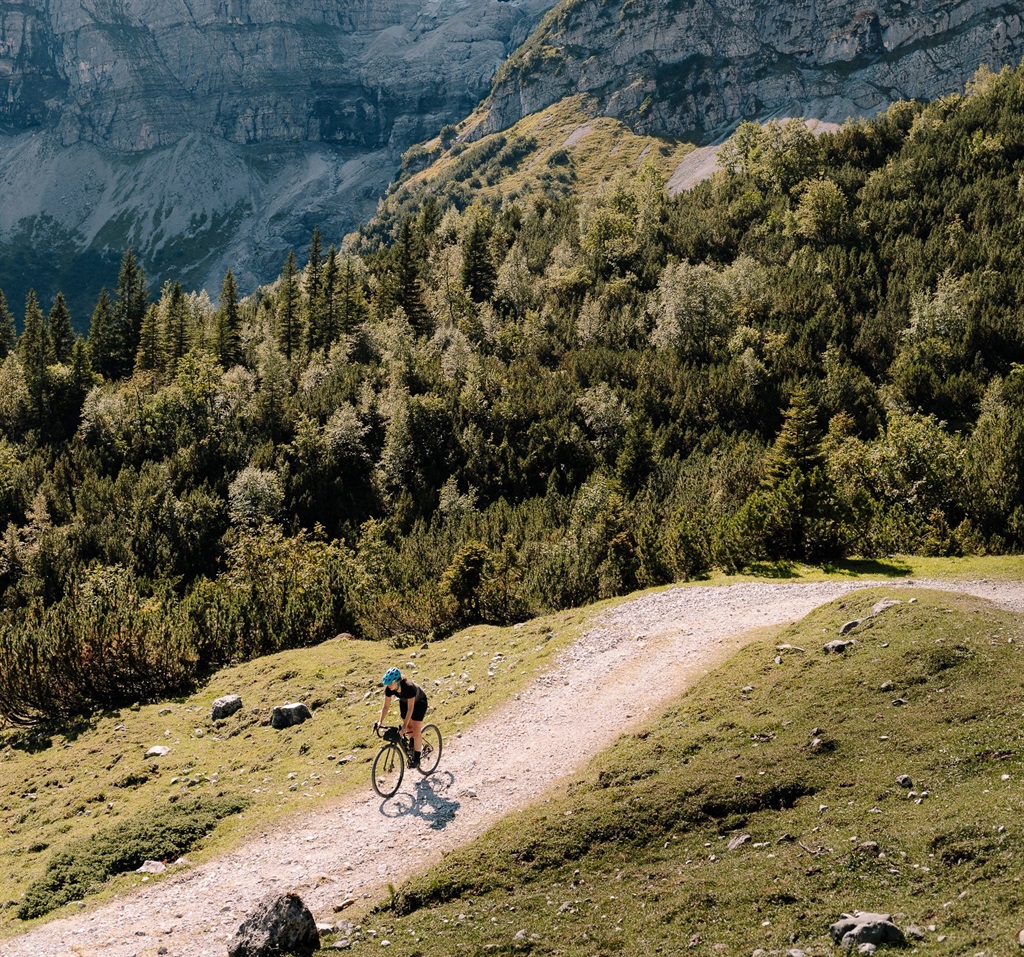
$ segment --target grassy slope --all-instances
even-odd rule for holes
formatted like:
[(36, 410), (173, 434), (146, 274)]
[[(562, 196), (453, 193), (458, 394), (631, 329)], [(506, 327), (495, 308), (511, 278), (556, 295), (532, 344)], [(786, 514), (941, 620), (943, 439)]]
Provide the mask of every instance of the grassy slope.
[[(757, 640), (704, 680), (655, 724), (599, 756), (565, 792), (503, 822), (482, 839), (398, 890), (393, 906), (364, 917), (364, 938), (388, 939), (393, 954), (446, 955), (465, 953), (609, 954), (786, 952), (796, 946), (812, 954), (833, 953), (827, 927), (846, 910), (876, 910), (898, 914), (901, 926), (921, 928), (930, 954), (1016, 952), (1024, 840), (1020, 824), (1024, 759), (1020, 681), (1024, 621), (972, 598), (886, 587), (830, 604), (770, 639)], [(822, 654), (821, 647), (848, 620), (866, 615), (879, 598), (896, 595), (904, 600), (852, 634), (859, 642), (847, 656)], [(731, 838), (749, 833), (750, 841), (729, 851)], [(913, 778), (913, 793), (896, 782), (903, 773)], [(807, 649), (779, 653), (782, 643)]]
[[(492, 134), (470, 144), (458, 144), (444, 152), (436, 139), (419, 147), (432, 160), (427, 168), (402, 178), (385, 201), (385, 207), (449, 194), (453, 184), (472, 184), (472, 198), (499, 205), (538, 192), (558, 195), (570, 186), (581, 195), (597, 192), (621, 173), (635, 174), (646, 162), (652, 164), (667, 180), (693, 146), (685, 143), (637, 135), (615, 119), (594, 115), (594, 105), (586, 97), (574, 96), (531, 115), (499, 134)], [(492, 158), (491, 147), (497, 137), (510, 145), (514, 159), (506, 164)], [(475, 114), (463, 125), (472, 126), (481, 118)]]
[[(350, 790), (369, 787), (369, 764), (377, 745), (371, 727), (381, 708), (380, 675), (394, 662), (429, 688), (433, 719), (450, 735), (478, 719), (550, 665), (554, 655), (577, 636), (592, 610), (560, 614), (509, 629), (473, 628), (427, 648), (398, 651), (373, 642), (337, 640), (309, 649), (278, 654), (221, 672), (203, 691), (183, 700), (147, 705), (97, 717), (89, 725), (51, 737), (12, 733), (0, 746), (0, 876), (0, 934), (25, 927), (14, 912), (27, 886), (41, 875), (50, 857), (77, 840), (118, 825), (167, 802), (199, 797), (240, 796), (253, 801), (247, 811), (222, 823), (202, 849), (188, 855), (193, 862), (241, 841), (276, 818), (308, 809), (315, 802), (333, 799)], [(312, 721), (277, 732), (267, 724), (273, 706), (302, 700), (315, 712)], [(231, 692), (242, 695), (243, 710), (217, 723), (209, 717), (213, 699)], [(95, 889), (102, 895), (111, 895), (144, 879), (131, 873)], [(156, 744), (171, 748), (166, 756), (146, 759), (145, 753)]]
[[(199, 796), (243, 796), (253, 801), (249, 810), (227, 821), (190, 857), (194, 862), (240, 842), (275, 818), (304, 811), (314, 804), (367, 786), (368, 764), (374, 750), (370, 727), (379, 710), (378, 676), (388, 663), (411, 664), (431, 688), (433, 714), (448, 733), (467, 727), (524, 685), (584, 628), (595, 608), (553, 616), (510, 629), (475, 628), (423, 650), (396, 652), (384, 646), (358, 641), (334, 641), (315, 648), (283, 654), (224, 671), (195, 696), (99, 716), (91, 724), (51, 737), (13, 733), (0, 740), (0, 872), (0, 935), (25, 927), (13, 914), (26, 887), (41, 875), (51, 856), (70, 843), (127, 821), (159, 804)], [(1021, 559), (934, 561), (916, 559), (838, 568), (828, 573), (797, 566), (765, 570), (774, 576), (804, 579), (858, 575), (1022, 579)], [(265, 723), (274, 704), (303, 700), (315, 709), (313, 721), (278, 733)], [(241, 693), (245, 709), (226, 721), (213, 723), (209, 711), (213, 698), (232, 692)], [(99, 897), (110, 896), (144, 879), (131, 873), (96, 889)], [(144, 752), (158, 743), (171, 747), (169, 755), (147, 760)], [(492, 680), (485, 676), (494, 653), (505, 655)], [(437, 923), (442, 919), (414, 916), (403, 920)], [(673, 733), (670, 747), (678, 751), (682, 737)], [(641, 850), (631, 849), (626, 856), (641, 861)], [(509, 906), (523, 907), (518, 896)]]
[(870, 560), (849, 559), (821, 568), (786, 562), (756, 566), (747, 574), (730, 575), (720, 572), (713, 573), (704, 583), (714, 585), (768, 578), (779, 580), (806, 581), (820, 581), (844, 579), (891, 580), (957, 580), (1024, 581), (1024, 557), (1008, 555), (1004, 556), (973, 556), (950, 558), (940, 558), (915, 556)]

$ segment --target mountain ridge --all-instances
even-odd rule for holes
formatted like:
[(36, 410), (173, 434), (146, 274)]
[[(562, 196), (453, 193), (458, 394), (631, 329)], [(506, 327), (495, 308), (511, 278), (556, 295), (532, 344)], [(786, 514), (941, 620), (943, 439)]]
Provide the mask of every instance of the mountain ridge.
[[(436, 0), (425, 5), (391, 2), (294, 4), (154, 0), (132, 5), (64, 0), (50, 4), (32, 1), (0, 9), (0, 286), (19, 307), (28, 288), (12, 263), (22, 245), (42, 228), (57, 242), (64, 262), (88, 251), (105, 259), (110, 286), (122, 251), (132, 244), (157, 283), (169, 275), (194, 288), (217, 289), (228, 267), (247, 290), (275, 276), (289, 248), (303, 244), (317, 223), (326, 235), (338, 238), (367, 216), (397, 171), (402, 151), (467, 113), (485, 94), (498, 64), (529, 32), (550, 0)], [(72, 269), (61, 274), (54, 264), (44, 301), (62, 286), (72, 299), (83, 277)], [(80, 328), (87, 321), (88, 296), (75, 314)]]
[(609, 4), (594, 0), (561, 4), (500, 70), (473, 135), (495, 132), (575, 91), (592, 95), (604, 114), (620, 120), (640, 134), (682, 136), (703, 144), (720, 138), (742, 121), (797, 117), (833, 123), (878, 112), (901, 99), (931, 99), (962, 87), (979, 66), (1015, 65), (1024, 53), (1024, 21), (1019, 5), (983, 0), (960, 3), (941, 0), (920, 5), (881, 2), (868, 9), (846, 3), (766, 6), (744, 0), (731, 4), (729, 16), (722, 15), (720, 5), (705, 3), (663, 5), (650, 0)]

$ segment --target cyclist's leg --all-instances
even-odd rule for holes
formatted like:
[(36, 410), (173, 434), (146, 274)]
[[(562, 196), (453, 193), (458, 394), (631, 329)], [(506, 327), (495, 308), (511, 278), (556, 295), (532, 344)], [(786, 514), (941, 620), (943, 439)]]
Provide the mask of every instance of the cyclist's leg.
[(421, 734), (423, 724), (423, 720), (412, 720), (409, 722), (410, 728), (410, 734), (413, 744), (413, 750), (418, 754), (422, 748), (422, 738)]
[(415, 701), (409, 721), (414, 752), (418, 755), (421, 751), (422, 745), (421, 732), (427, 709), (427, 702), (425, 697), (420, 697)]

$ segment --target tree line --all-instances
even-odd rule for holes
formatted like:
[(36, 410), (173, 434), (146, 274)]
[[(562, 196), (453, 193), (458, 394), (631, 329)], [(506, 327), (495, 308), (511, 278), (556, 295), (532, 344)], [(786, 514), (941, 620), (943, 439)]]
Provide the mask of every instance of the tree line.
[(112, 295), (100, 293), (86, 338), (75, 336), (61, 295), (47, 314), (30, 292), (19, 335), (7, 302), (0, 303), (0, 715), (19, 722), (72, 718), (96, 708), (189, 689), (212, 667), (349, 631), (402, 645), (476, 622), (508, 622), (648, 586), (774, 561), (830, 562), (850, 556), (1016, 552), (1024, 545), (1024, 254), (1024, 73), (980, 73), (964, 92), (930, 104), (898, 103), (881, 116), (814, 137), (798, 122), (742, 125), (720, 153), (721, 170), (697, 187), (671, 199), (653, 167), (612, 180), (599, 195), (534, 196), (499, 205), (396, 192), (360, 232), (325, 250), (317, 230), (300, 259), (291, 251), (276, 282), (243, 299), (229, 270), (216, 303), (169, 281), (154, 298), (135, 254), (126, 251)]

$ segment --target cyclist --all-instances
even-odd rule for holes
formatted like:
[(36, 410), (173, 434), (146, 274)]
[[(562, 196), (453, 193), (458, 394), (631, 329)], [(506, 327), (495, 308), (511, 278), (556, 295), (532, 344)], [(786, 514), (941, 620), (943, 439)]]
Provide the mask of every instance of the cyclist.
[(413, 753), (409, 762), (411, 768), (418, 767), (422, 749), (421, 731), (428, 704), (426, 693), (415, 683), (403, 677), (399, 669), (393, 666), (385, 672), (382, 680), (385, 696), (379, 721), (374, 723), (374, 732), (382, 725), (388, 712), (392, 697), (398, 697), (403, 722), (400, 733), (406, 736), (411, 736), (413, 741)]

